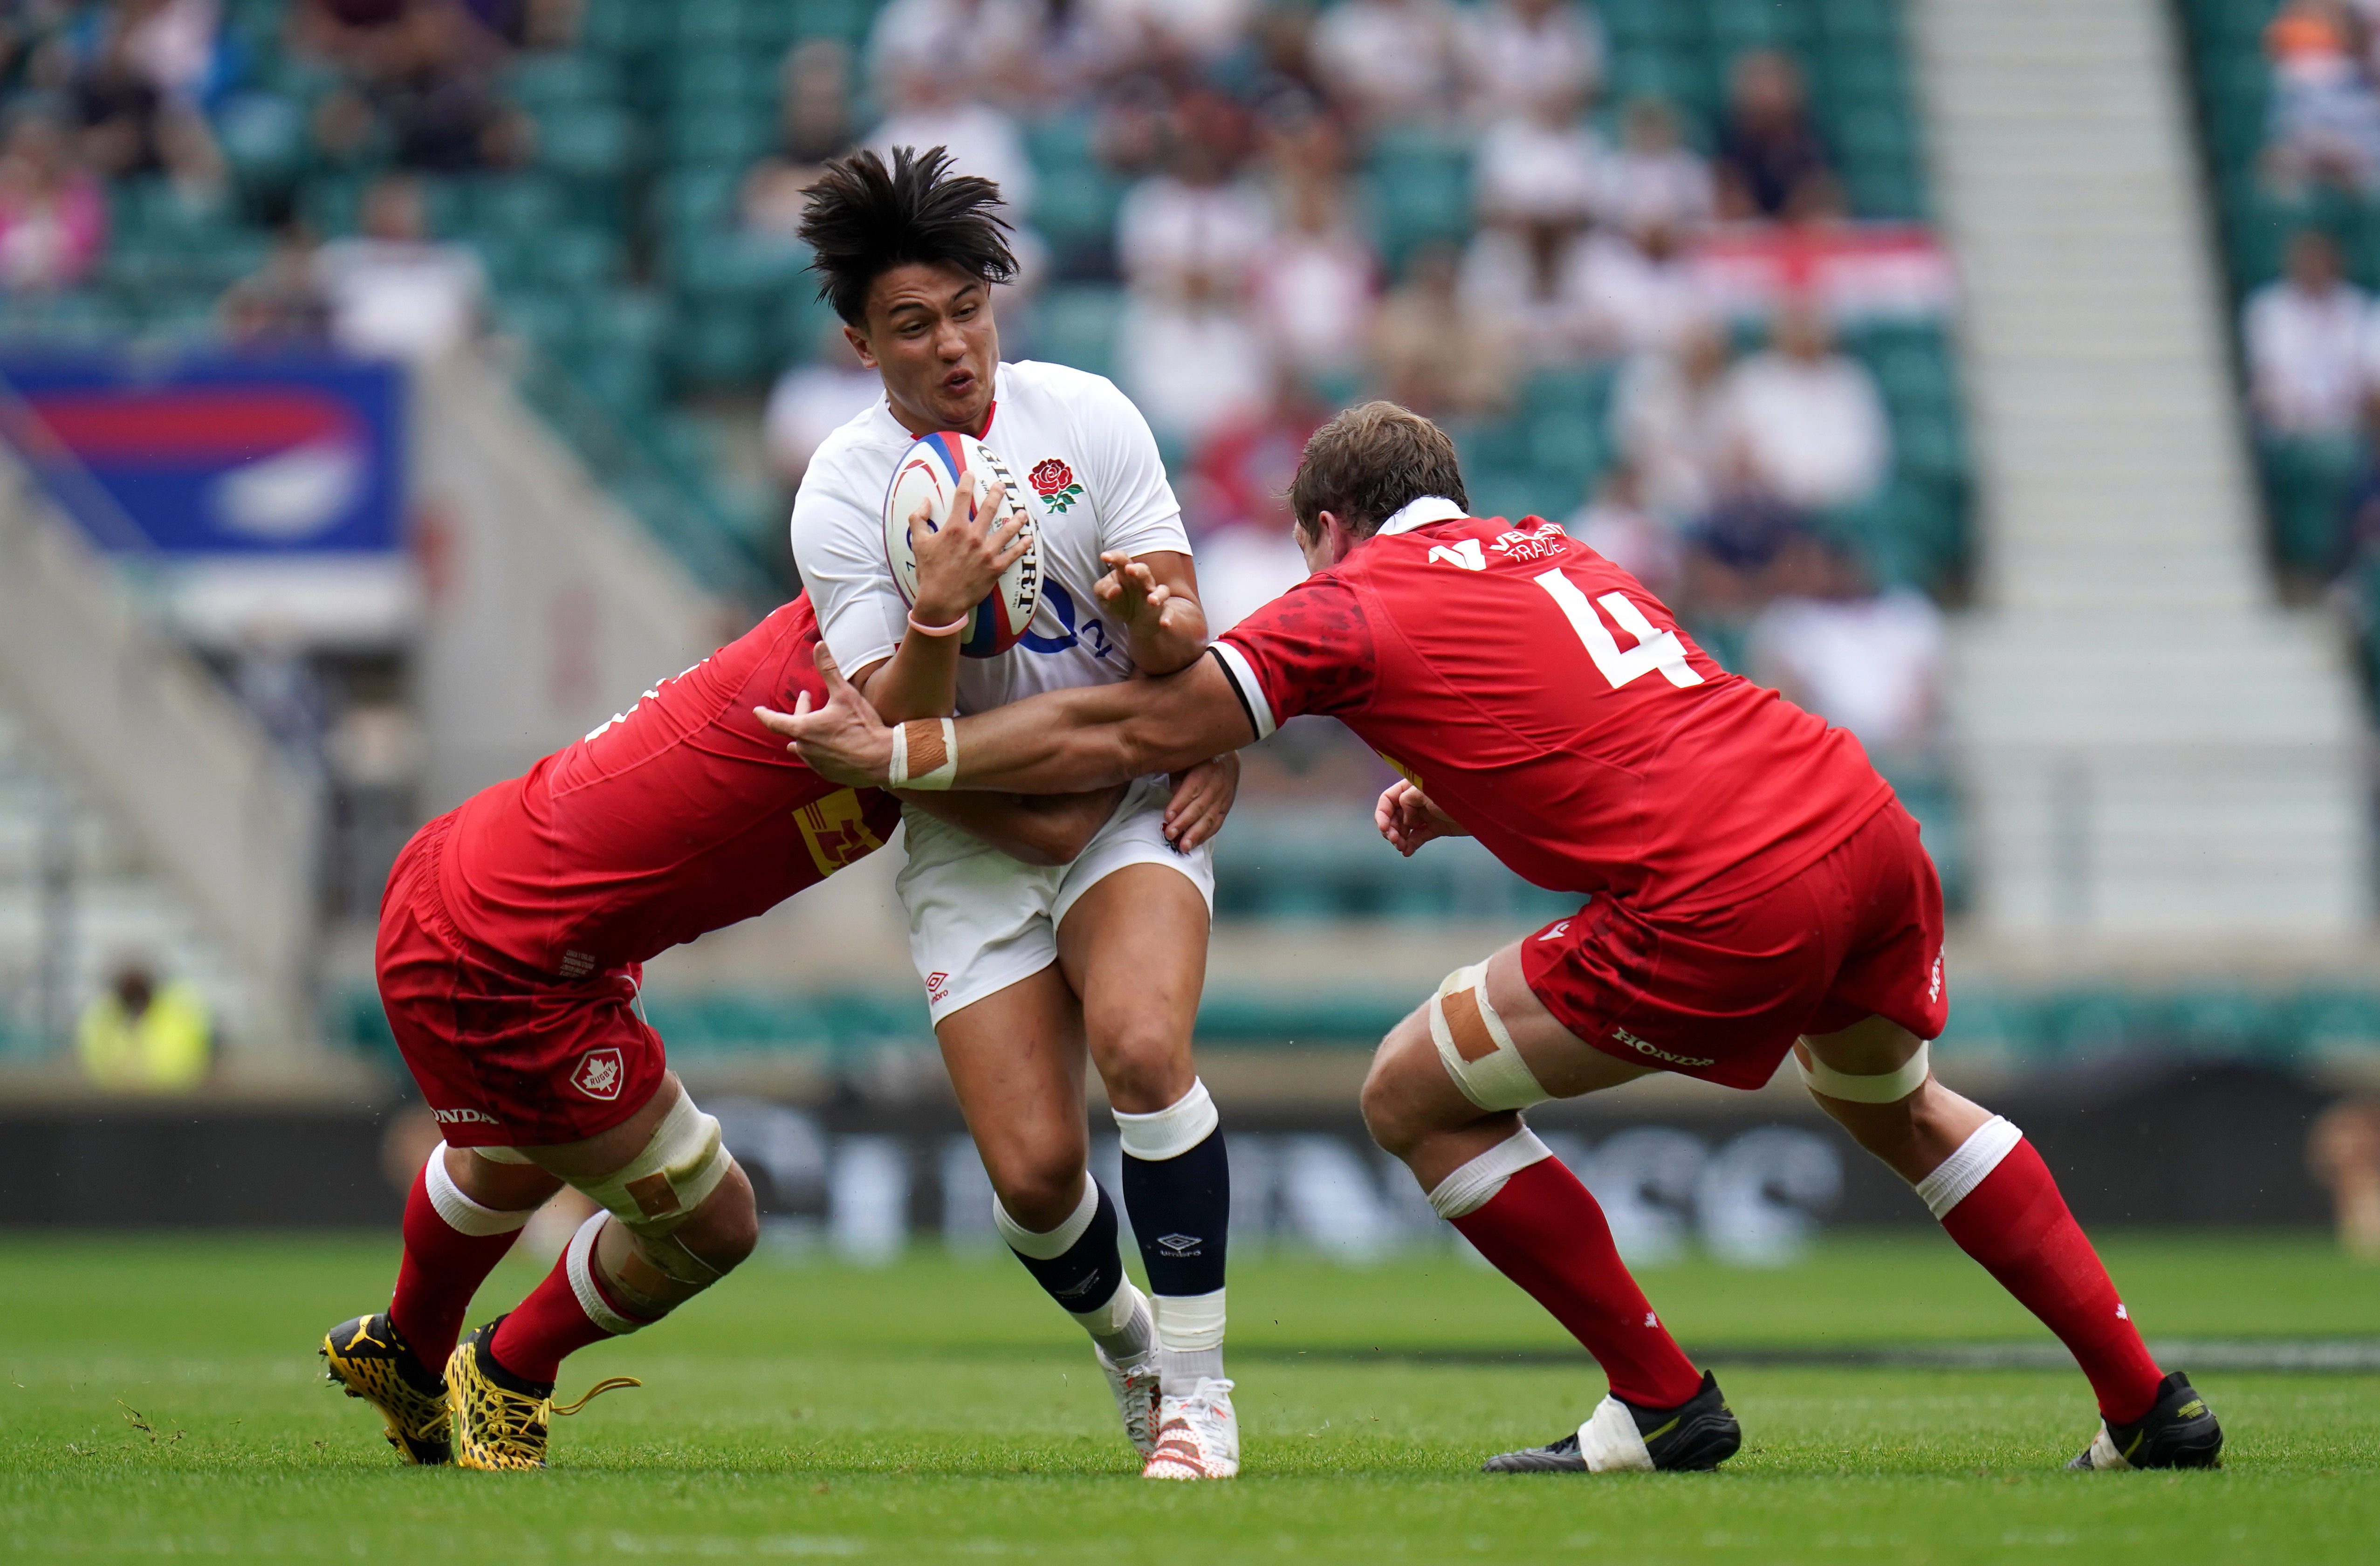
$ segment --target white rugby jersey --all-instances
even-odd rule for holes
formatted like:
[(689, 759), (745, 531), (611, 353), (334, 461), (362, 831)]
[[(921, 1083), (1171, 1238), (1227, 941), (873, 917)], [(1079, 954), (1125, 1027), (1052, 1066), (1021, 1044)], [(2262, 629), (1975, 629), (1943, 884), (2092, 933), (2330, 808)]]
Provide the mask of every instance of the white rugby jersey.
[[(1039, 537), (1041, 589), (1033, 625), (1016, 648), (992, 658), (961, 658), (956, 707), (960, 714), (985, 710), (1042, 691), (1120, 681), (1135, 671), (1123, 631), (1104, 620), (1091, 587), (1106, 571), (1100, 552), (1189, 552), (1188, 540), (1152, 434), (1136, 407), (1106, 379), (1062, 366), (1028, 361), (998, 365), (991, 420), (979, 439), (1006, 462), (1023, 488)], [(881, 508), (898, 462), (914, 440), (880, 395), (871, 407), (832, 433), (815, 454), (799, 486), (791, 518), (793, 553), (827, 644), (843, 669), (854, 674), (891, 656), (906, 629), (907, 612), (886, 555)]]

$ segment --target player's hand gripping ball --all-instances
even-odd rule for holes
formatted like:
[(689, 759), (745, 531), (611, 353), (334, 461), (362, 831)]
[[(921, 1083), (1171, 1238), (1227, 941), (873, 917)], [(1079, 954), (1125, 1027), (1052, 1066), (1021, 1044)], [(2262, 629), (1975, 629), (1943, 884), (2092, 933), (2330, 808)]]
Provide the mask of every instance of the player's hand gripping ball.
[(1038, 539), (1020, 483), (1005, 463), (978, 441), (961, 432), (939, 431), (917, 439), (904, 455), (887, 491), (883, 516), (888, 560), (905, 603), (915, 606), (919, 592), (916, 537), (939, 531), (956, 495), (971, 488), (977, 496), (977, 515), (990, 523), (1013, 511), (1026, 519), (1019, 540), (1025, 548), (970, 613), (959, 645), (964, 656), (988, 658), (1010, 649), (1025, 636), (1038, 607), (1041, 577)]

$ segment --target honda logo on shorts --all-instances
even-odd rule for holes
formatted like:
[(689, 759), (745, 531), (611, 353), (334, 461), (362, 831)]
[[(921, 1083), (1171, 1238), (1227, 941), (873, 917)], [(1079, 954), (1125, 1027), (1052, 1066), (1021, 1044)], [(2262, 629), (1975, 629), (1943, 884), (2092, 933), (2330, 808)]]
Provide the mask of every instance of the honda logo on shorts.
[(608, 1101), (618, 1098), (625, 1075), (625, 1063), (620, 1049), (613, 1047), (591, 1050), (581, 1056), (569, 1080), (571, 1085), (590, 1099)]

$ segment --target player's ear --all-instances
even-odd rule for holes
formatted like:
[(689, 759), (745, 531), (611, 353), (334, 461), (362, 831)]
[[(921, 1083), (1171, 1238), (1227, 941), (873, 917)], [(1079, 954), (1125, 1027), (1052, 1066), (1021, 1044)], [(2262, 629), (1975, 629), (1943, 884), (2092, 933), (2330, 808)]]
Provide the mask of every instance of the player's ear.
[(881, 368), (870, 346), (867, 334), (859, 329), (845, 324), (842, 329), (846, 339), (865, 369), (875, 370)]

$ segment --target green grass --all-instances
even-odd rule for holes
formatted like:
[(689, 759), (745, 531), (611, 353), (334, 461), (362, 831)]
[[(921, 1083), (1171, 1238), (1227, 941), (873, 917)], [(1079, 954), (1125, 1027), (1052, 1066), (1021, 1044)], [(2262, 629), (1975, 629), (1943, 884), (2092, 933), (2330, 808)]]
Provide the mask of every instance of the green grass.
[[(1500, 1279), (1448, 1259), (1355, 1271), (1281, 1259), (1235, 1269), (1232, 1334), (1247, 1472), (1232, 1486), (1142, 1485), (1085, 1347), (1012, 1265), (921, 1258), (879, 1272), (760, 1261), (650, 1333), (589, 1351), (565, 1366), (565, 1395), (608, 1373), (645, 1378), (559, 1426), (551, 1473), (495, 1476), (396, 1466), (367, 1410), (322, 1386), (311, 1346), (327, 1325), (384, 1298), (395, 1249), (386, 1238), (177, 1237), (0, 1240), (0, 1558), (390, 1559), (465, 1562), (852, 1556), (885, 1561), (1436, 1561), (1491, 1556), (1589, 1561), (2073, 1561), (2370, 1560), (2380, 1535), (2380, 1377), (2200, 1374), (2232, 1440), (2220, 1474), (2079, 1475), (2058, 1471), (2093, 1426), (2086, 1387), (2073, 1372), (1723, 1367), (1748, 1446), (1718, 1475), (1488, 1479), (1475, 1471), (1485, 1453), (1559, 1434), (1601, 1394), (1593, 1366), (1550, 1357), (1560, 1333)], [(1686, 1264), (1648, 1274), (1648, 1289), (1690, 1348), (2037, 1339), (2039, 1329), (1937, 1235), (1837, 1240), (1806, 1265), (1767, 1273)], [(2345, 1265), (2317, 1239), (2117, 1237), (2103, 1248), (2152, 1338), (2380, 1334), (2380, 1274)], [(535, 1277), (511, 1262), (491, 1282), (481, 1314), (502, 1308)], [(1429, 1353), (1511, 1352), (1502, 1364), (1430, 1360)]]

